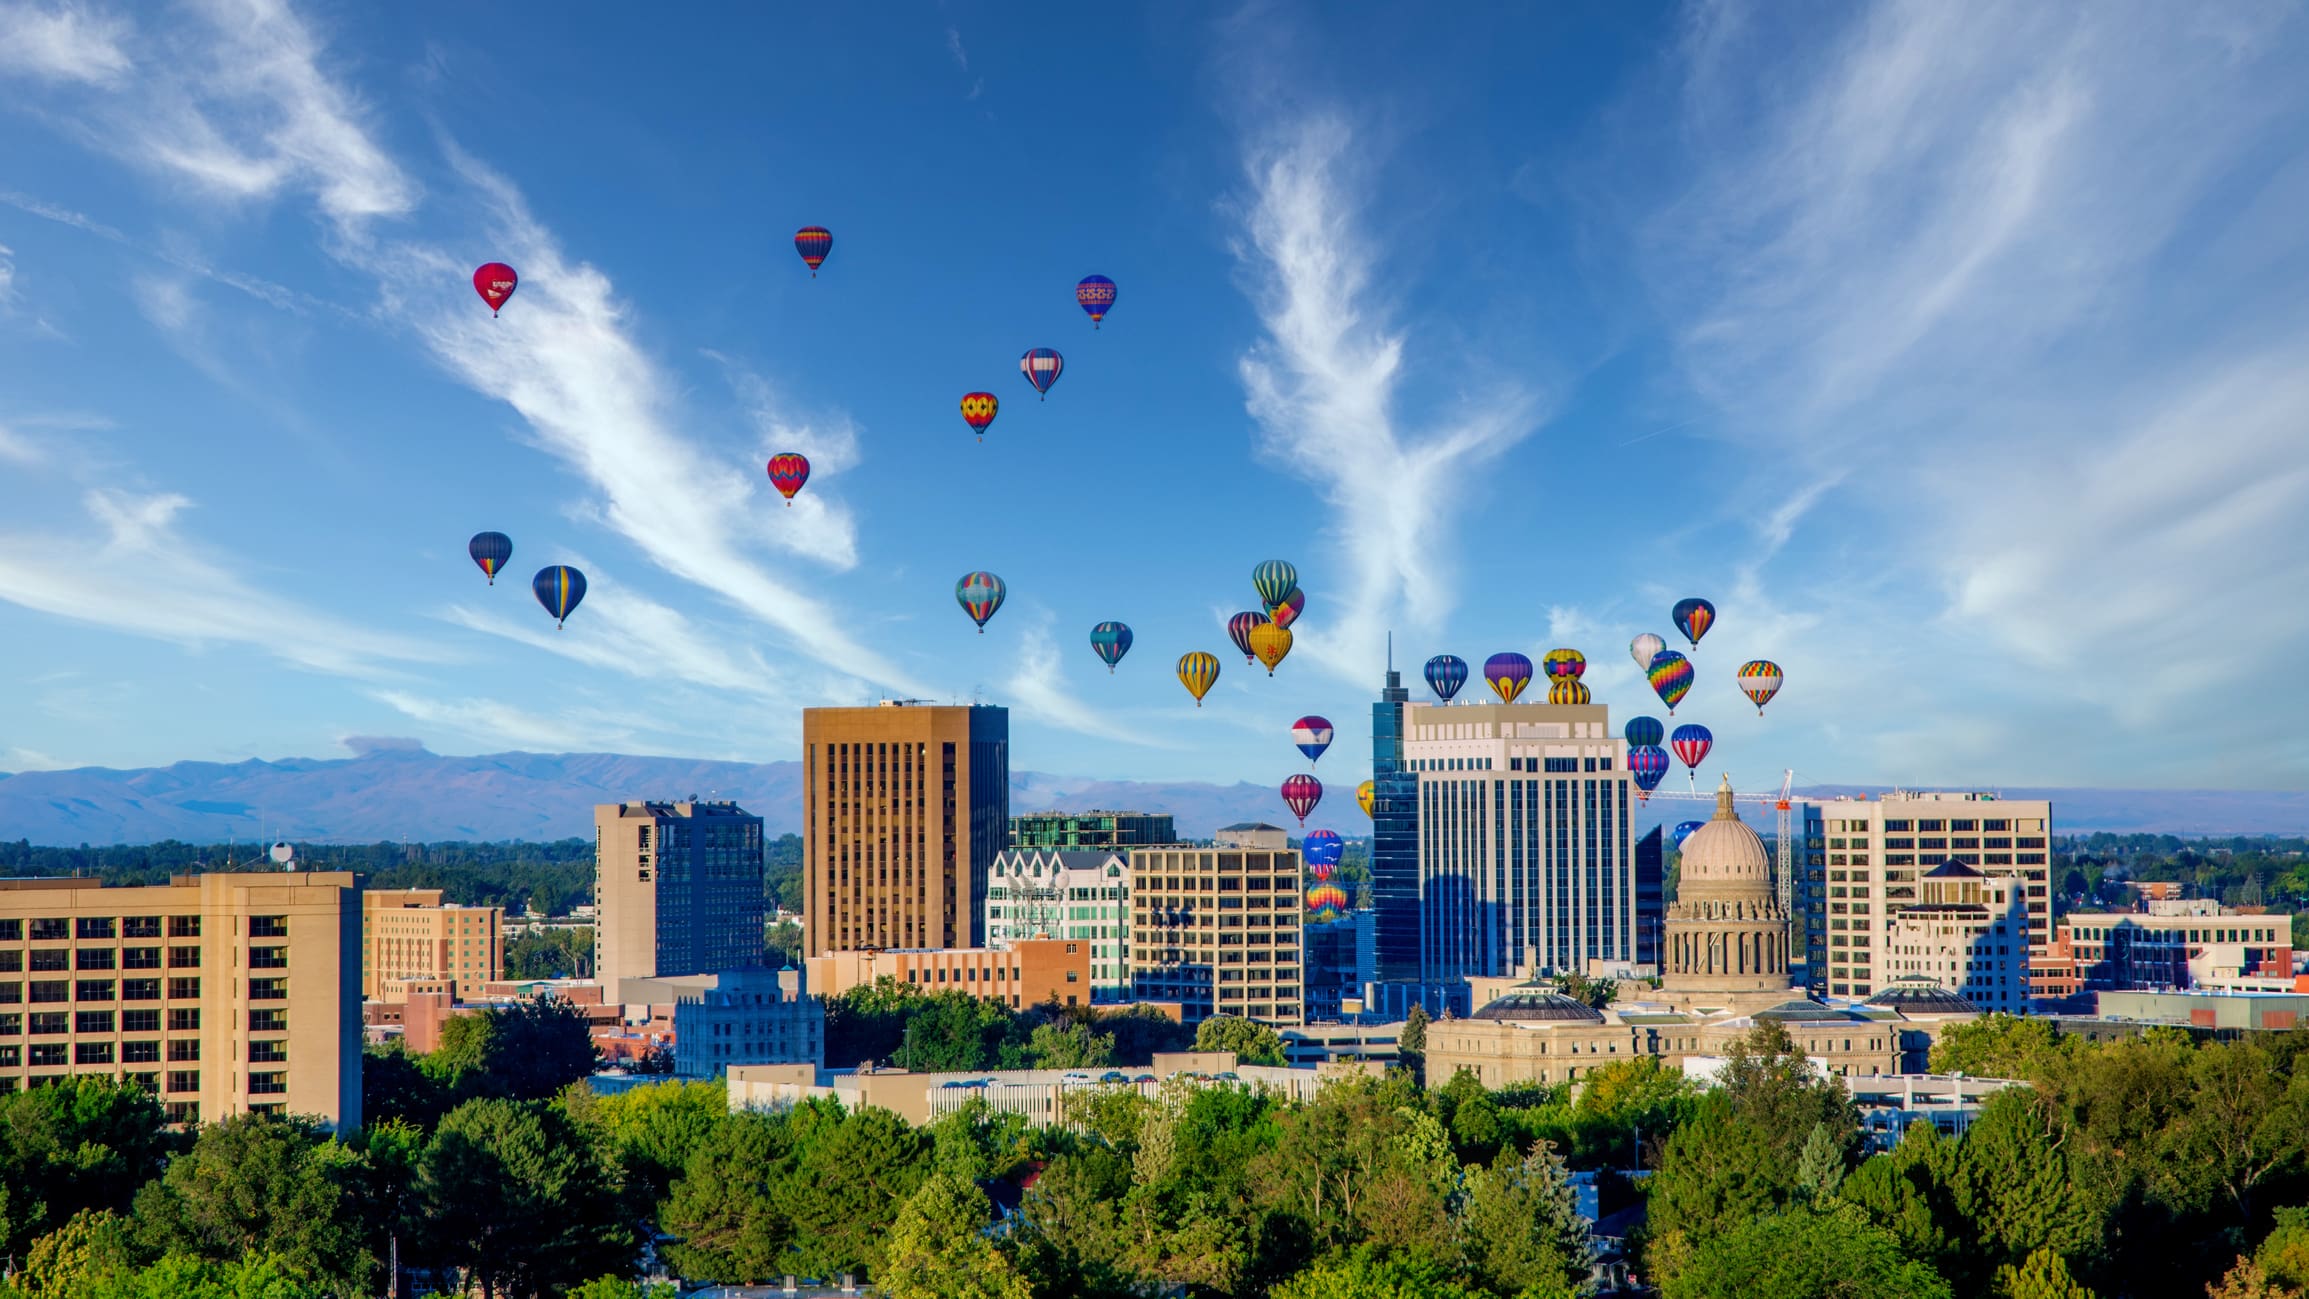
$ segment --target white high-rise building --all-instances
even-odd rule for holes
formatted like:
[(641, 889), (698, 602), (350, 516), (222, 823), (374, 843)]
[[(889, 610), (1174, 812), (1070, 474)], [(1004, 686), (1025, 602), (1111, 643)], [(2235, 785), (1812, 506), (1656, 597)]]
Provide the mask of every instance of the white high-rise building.
[(2029, 956), (2026, 901), (2020, 880), (1991, 876), (1952, 858), (1922, 875), (1918, 882), (1919, 901), (1894, 913), (1884, 952), (1889, 979), (1920, 976), (1960, 996), (1984, 1011), (2020, 1014), (2028, 1010)]
[(998, 853), (990, 870), (983, 922), (987, 946), (1001, 949), (1016, 941), (1040, 936), (1081, 940), (1090, 944), (1092, 1000), (1116, 1003), (1130, 998), (1131, 869), (1128, 855), (1120, 851), (1079, 851), (1026, 848)]
[(1591, 704), (1405, 705), (1403, 757), (1416, 779), (1421, 979), (1430, 982), (1480, 976), (1570, 971), (1634, 962), (1636, 928), (1633, 842), (1630, 821), (1633, 789), (1625, 769), (1624, 742), (1611, 730), (1607, 707)]

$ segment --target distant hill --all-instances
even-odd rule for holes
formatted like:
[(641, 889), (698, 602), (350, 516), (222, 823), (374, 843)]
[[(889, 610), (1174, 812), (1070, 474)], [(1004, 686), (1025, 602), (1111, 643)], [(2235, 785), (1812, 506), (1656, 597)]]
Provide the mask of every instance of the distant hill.
[[(96, 768), (0, 774), (0, 839), (60, 845), (273, 838), (314, 841), (549, 839), (590, 834), (592, 804), (632, 798), (726, 797), (763, 816), (772, 835), (800, 829), (800, 773), (798, 762), (755, 764), (609, 754), (436, 755), (406, 741), (355, 741), (355, 758), (199, 763), (133, 770)], [(2182, 834), (2298, 834), (2309, 829), (2309, 792), (2277, 792), (2010, 788), (2005, 797), (2051, 797), (2058, 831), (2149, 831)], [(1183, 836), (1207, 837), (1216, 827), (1245, 819), (1291, 824), (1273, 788), (1247, 783), (1133, 782), (1013, 772), (1012, 810), (1117, 808), (1170, 813)], [(1325, 805), (1315, 818), (1355, 837), (1366, 830), (1344, 765), (1334, 772)], [(1655, 798), (1639, 815), (1639, 826), (1706, 815), (1706, 803)], [(1800, 791), (1808, 795), (1881, 794), (1880, 788), (1842, 786)]]

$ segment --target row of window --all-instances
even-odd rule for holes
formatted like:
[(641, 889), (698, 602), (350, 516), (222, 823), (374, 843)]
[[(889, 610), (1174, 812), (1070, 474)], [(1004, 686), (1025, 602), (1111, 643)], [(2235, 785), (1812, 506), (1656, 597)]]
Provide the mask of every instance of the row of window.
[[(163, 967), (163, 948), (155, 947), (93, 947), (42, 949), (0, 949), (0, 972), (60, 972), (76, 968), (82, 971), (121, 969), (158, 969)], [(286, 969), (288, 963), (287, 948), (280, 945), (249, 948), (248, 966), (259, 969)], [(202, 966), (202, 948), (197, 945), (179, 945), (166, 948), (166, 968), (191, 970)]]
[[(0, 942), (43, 941), (64, 941), (72, 939), (156, 939), (162, 937), (164, 924), (168, 937), (199, 937), (202, 933), (202, 915), (99, 916), (20, 918), (0, 918)], [(248, 937), (286, 937), (288, 932), (286, 916), (250, 916)]]
[[(33, 980), (29, 984), (12, 980), (0, 981), (0, 1004), (86, 1002), (161, 1000), (163, 980), (158, 978), (128, 979)], [(248, 980), (247, 997), (251, 1001), (285, 1000), (288, 994), (286, 977), (255, 977)], [(196, 976), (167, 978), (167, 997), (172, 1000), (198, 1000), (201, 995), (201, 979)]]
[[(0, 1068), (20, 1067), (28, 1061), (33, 1068), (65, 1064), (69, 1046), (73, 1063), (84, 1065), (116, 1063), (114, 1041), (95, 1041), (34, 1043), (28, 1048), (12, 1043), (0, 1043)], [(118, 1042), (118, 1064), (160, 1063), (164, 1047), (160, 1040), (147, 1039)], [(257, 1063), (286, 1063), (288, 1043), (278, 1040), (250, 1041), (247, 1060)], [(168, 1062), (194, 1062), (201, 1059), (201, 1042), (199, 1038), (169, 1039), (164, 1043)]]

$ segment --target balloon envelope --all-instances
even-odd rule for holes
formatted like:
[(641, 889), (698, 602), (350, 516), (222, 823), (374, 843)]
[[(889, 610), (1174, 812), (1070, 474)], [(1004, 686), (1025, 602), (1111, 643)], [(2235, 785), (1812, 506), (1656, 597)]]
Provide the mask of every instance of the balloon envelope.
[(1299, 585), (1295, 567), (1286, 561), (1271, 560), (1260, 563), (1253, 569), (1253, 582), (1263, 606), (1269, 609), (1283, 601)]
[(1364, 813), (1368, 817), (1372, 815), (1375, 797), (1375, 780), (1366, 780), (1357, 787), (1356, 795), (1358, 803)]
[(1577, 679), (1583, 676), (1587, 663), (1583, 653), (1575, 649), (1560, 648), (1549, 651), (1543, 658), (1543, 667), (1546, 675), (1552, 679)]
[(1533, 666), (1528, 657), (1516, 652), (1501, 652), (1490, 656), (1485, 663), (1484, 674), (1491, 687), (1503, 703), (1512, 704), (1528, 685), (1533, 676)]
[(1666, 648), (1664, 640), (1656, 634), (1644, 633), (1634, 637), (1630, 644), (1630, 652), (1640, 669), (1647, 668), (1655, 655)]
[(1425, 679), (1441, 702), (1449, 703), (1466, 681), (1469, 674), (1468, 665), (1455, 655), (1446, 654), (1433, 657), (1425, 664), (1424, 673)]
[(1656, 746), (1641, 746), (1630, 749), (1627, 755), (1627, 767), (1639, 789), (1640, 794), (1647, 802), (1649, 792), (1656, 789), (1670, 769), (1671, 761), (1666, 751)]
[(1216, 656), (1196, 650), (1181, 657), (1176, 668), (1178, 678), (1195, 699), (1199, 708), (1201, 701), (1220, 675), (1220, 664)]
[(533, 578), (533, 592), (543, 607), (557, 619), (557, 629), (584, 598), (587, 587), (586, 580), (579, 570), (564, 564), (542, 568)]
[(1131, 629), (1119, 621), (1105, 621), (1096, 625), (1091, 632), (1090, 639), (1095, 652), (1110, 668), (1110, 673), (1129, 650), (1133, 640)]
[(469, 542), (469, 555), (485, 574), (493, 586), (494, 576), (502, 569), (512, 552), (512, 543), (505, 534), (492, 531), (484, 531), (473, 536)]
[(1303, 824), (1306, 817), (1320, 801), (1323, 791), (1321, 783), (1312, 775), (1296, 774), (1286, 779), (1282, 784), (1280, 792), (1285, 803)]
[(960, 403), (961, 413), (966, 423), (983, 439), (983, 433), (995, 418), (999, 407), (998, 399), (989, 392), (972, 392), (964, 395)]
[(1117, 293), (1115, 283), (1108, 277), (1093, 274), (1085, 277), (1077, 284), (1076, 295), (1078, 304), (1088, 313), (1096, 329), (1116, 301)]
[(1695, 596), (1680, 601), (1675, 605), (1672, 614), (1674, 623), (1695, 648), (1710, 628), (1716, 616), (1714, 606), (1707, 600)]
[(1267, 617), (1279, 626), (1287, 628), (1293, 624), (1304, 610), (1305, 598), (1301, 590), (1295, 586), (1286, 598), (1267, 609)]
[(1256, 658), (1266, 666), (1270, 676), (1291, 649), (1294, 637), (1292, 632), (1269, 621), (1253, 627), (1249, 634), (1251, 649)]
[(1637, 716), (1629, 720), (1624, 727), (1624, 736), (1628, 744), (1634, 747), (1657, 746), (1663, 743), (1666, 735), (1664, 725), (1657, 719), (1647, 716)]
[(1574, 677), (1556, 677), (1551, 680), (1546, 694), (1547, 702), (1552, 705), (1586, 705), (1592, 703), (1592, 691), (1582, 681)]
[(1761, 716), (1764, 706), (1779, 692), (1784, 680), (1783, 672), (1777, 664), (1767, 660), (1753, 660), (1743, 665), (1737, 674), (1740, 688), (1756, 706)]
[(999, 609), (1005, 597), (1006, 587), (1000, 578), (990, 572), (978, 571), (964, 575), (956, 584), (955, 595), (958, 603), (977, 625), (981, 635), (986, 623)]
[(495, 315), (515, 292), (519, 279), (513, 268), (501, 262), (491, 262), (478, 267), (472, 277), (473, 286)]
[(1686, 821), (1676, 824), (1671, 832), (1672, 846), (1679, 850), (1692, 833), (1707, 823), (1703, 821)]
[(1256, 627), (1269, 620), (1264, 615), (1254, 611), (1243, 611), (1236, 614), (1228, 621), (1228, 635), (1244, 656), (1247, 664), (1257, 661), (1250, 640), (1250, 632)]
[(826, 259), (832, 245), (832, 237), (829, 231), (820, 226), (808, 226), (799, 230), (794, 237), (794, 244), (797, 252), (815, 277), (816, 272)]
[(1309, 832), (1302, 843), (1302, 854), (1309, 865), (1324, 866), (1335, 866), (1343, 857), (1345, 841), (1334, 831), (1323, 828)]
[(1671, 739), (1671, 745), (1676, 756), (1690, 769), (1696, 769), (1705, 759), (1712, 747), (1712, 734), (1707, 727), (1696, 724), (1687, 724), (1677, 727)]
[(1318, 760), (1331, 744), (1334, 732), (1332, 725), (1326, 718), (1309, 714), (1297, 720), (1291, 728), (1293, 742), (1311, 761)]
[(810, 473), (809, 461), (799, 453), (785, 452), (772, 457), (767, 463), (767, 473), (775, 488), (790, 502), (806, 483)]
[(1647, 670), (1647, 680), (1669, 710), (1671, 716), (1676, 705), (1689, 693), (1693, 679), (1693, 670), (1688, 659), (1680, 653), (1672, 650), (1662, 650), (1652, 661)]
[(1021, 357), (1020, 366), (1022, 374), (1039, 393), (1045, 394), (1061, 375), (1064, 363), (1060, 353), (1051, 348), (1036, 348), (1028, 351)]

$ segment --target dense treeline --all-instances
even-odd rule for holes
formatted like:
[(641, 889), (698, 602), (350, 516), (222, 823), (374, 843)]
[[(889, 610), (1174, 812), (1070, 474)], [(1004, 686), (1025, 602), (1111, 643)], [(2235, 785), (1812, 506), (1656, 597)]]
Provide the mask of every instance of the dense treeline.
[(1149, 1064), (1152, 1053), (1189, 1049), (1194, 1032), (1148, 1008), (1106, 1011), (1096, 1007), (1063, 1007), (1048, 1003), (1019, 1011), (951, 989), (933, 993), (886, 977), (869, 987), (854, 988), (827, 1001), (826, 1059), (838, 1068), (874, 1061), (922, 1072), (956, 1072), (1030, 1068), (1086, 1069)]
[(2285, 910), (2309, 906), (2309, 838), (2266, 836), (2185, 839), (2174, 835), (2100, 833), (2056, 839), (2054, 858), (2065, 894), (2091, 905), (2125, 904), (2129, 899), (2125, 886), (2132, 882), (2179, 882), (2187, 885), (2190, 896), (2215, 899), (2231, 906), (2267, 905)]

